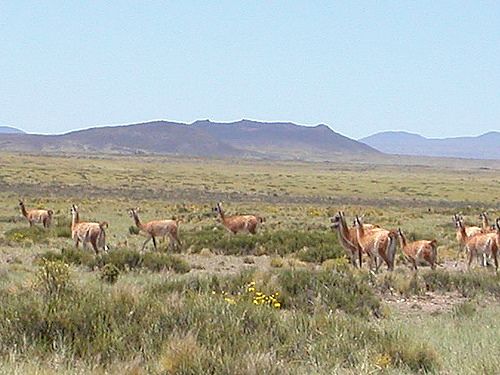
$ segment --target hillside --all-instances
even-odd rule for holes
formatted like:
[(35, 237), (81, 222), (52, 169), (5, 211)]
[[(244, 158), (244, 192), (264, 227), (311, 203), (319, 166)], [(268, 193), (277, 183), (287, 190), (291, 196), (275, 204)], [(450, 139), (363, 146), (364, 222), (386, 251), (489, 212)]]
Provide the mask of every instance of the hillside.
[(491, 132), (475, 137), (461, 137), (436, 139), (428, 138), (415, 134), (404, 132), (394, 132), (383, 132), (358, 140), (384, 153), (406, 155), (447, 157), (453, 157), (477, 159), (500, 159), (500, 132)]
[(0, 126), (0, 134), (20, 134), (25, 132), (21, 130), (13, 127), (7, 126)]
[(156, 121), (131, 125), (99, 127), (76, 131), (61, 135), (5, 134), (0, 135), (0, 147), (5, 150), (33, 152), (76, 152), (81, 151), (111, 153), (135, 153), (230, 157), (245, 157), (297, 159), (321, 159), (325, 160), (341, 155), (379, 154), (379, 152), (364, 144), (338, 134), (325, 125), (309, 127), (288, 123), (264, 123), (246, 120), (230, 123), (217, 123), (206, 120), (187, 124), (163, 121)]

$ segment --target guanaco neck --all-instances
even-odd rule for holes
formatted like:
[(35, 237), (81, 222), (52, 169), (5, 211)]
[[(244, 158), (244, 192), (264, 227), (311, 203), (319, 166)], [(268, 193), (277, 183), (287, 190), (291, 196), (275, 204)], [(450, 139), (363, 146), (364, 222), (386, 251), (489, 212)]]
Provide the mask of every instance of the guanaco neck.
[(351, 238), (351, 234), (349, 231), (349, 229), (345, 220), (343, 216), (342, 218), (341, 216), (339, 228), (338, 226), (339, 235), (341, 239), (347, 246), (352, 248), (355, 249), (357, 248), (355, 244), (353, 243), (353, 239)]
[(482, 218), (482, 229), (487, 229), (491, 228), (489, 226), (489, 221), (487, 215), (483, 213), (481, 216)]
[(133, 218), (136, 225), (139, 229), (143, 229), (143, 225), (140, 220), (138, 214), (134, 211), (132, 211), (133, 215)]
[(79, 222), (79, 216), (78, 212), (74, 211), (72, 211), (72, 229), (76, 228), (75, 227)]
[(359, 238), (363, 238), (365, 234), (364, 227), (363, 229), (363, 224), (358, 220), (356, 220), (356, 228), (357, 234)]
[(398, 232), (400, 243), (401, 247), (403, 248), (407, 246), (407, 240), (405, 236), (402, 232)]
[(219, 205), (218, 210), (219, 214), (221, 219), (224, 224), (226, 223), (226, 217), (222, 208)]
[(465, 227), (462, 222), (459, 222), (458, 225), (458, 232), (460, 236), (464, 242), (467, 241), (468, 238)]
[(20, 205), (22, 214), (27, 218), (28, 217), (28, 213), (25, 207), (24, 203), (21, 203)]

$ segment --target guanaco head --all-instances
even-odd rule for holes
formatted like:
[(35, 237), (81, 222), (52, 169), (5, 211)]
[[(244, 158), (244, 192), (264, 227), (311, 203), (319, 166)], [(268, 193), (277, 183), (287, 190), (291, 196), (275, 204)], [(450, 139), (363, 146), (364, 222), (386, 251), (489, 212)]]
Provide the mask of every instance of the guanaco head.
[(138, 207), (136, 208), (129, 208), (128, 211), (129, 216), (132, 217), (136, 216), (137, 214), (140, 210)]
[(213, 207), (213, 212), (215, 212), (219, 214), (223, 214), (222, 202), (218, 202), (214, 208)]
[(78, 212), (78, 206), (74, 205), (73, 203), (70, 209), (71, 214), (77, 214)]
[(21, 200), (19, 200), (19, 205), (21, 208), (24, 207), (24, 202)]
[(402, 237), (404, 236), (404, 234), (402, 230), (400, 229), (402, 228), (398, 228), (397, 230), (397, 234)]
[(48, 210), (47, 211), (47, 212), (50, 218), (51, 217), (52, 217), (54, 212), (52, 212), (54, 211), (50, 209)]
[(455, 214), (452, 219), (454, 224), (457, 229), (460, 228), (460, 225), (463, 224), (463, 219), (461, 215)]
[(362, 225), (362, 220), (357, 214), (354, 219), (354, 226), (357, 227), (362, 227), (363, 223)]
[(496, 219), (496, 227), (497, 233), (499, 233), (500, 235), (500, 217)]
[(340, 227), (342, 219), (342, 212), (340, 211), (332, 217), (330, 217), (331, 229), (336, 229)]

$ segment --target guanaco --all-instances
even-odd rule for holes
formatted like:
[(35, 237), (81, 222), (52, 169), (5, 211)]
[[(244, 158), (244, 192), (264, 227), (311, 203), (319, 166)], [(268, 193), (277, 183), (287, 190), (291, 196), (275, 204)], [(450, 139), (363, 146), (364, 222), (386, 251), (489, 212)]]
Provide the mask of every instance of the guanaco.
[(241, 232), (248, 232), (252, 234), (256, 234), (257, 232), (258, 225), (264, 222), (265, 220), (264, 218), (256, 215), (242, 215), (226, 216), (221, 202), (218, 202), (213, 210), (213, 211), (217, 212), (220, 217), (222, 223), (227, 230), (234, 234)]
[(482, 266), (487, 266), (487, 256), (491, 256), (493, 258), (495, 266), (495, 270), (498, 270), (498, 261), (497, 257), (498, 249), (498, 233), (478, 233), (472, 236), (468, 236), (462, 221), (459, 221), (459, 227), (463, 238), (465, 238), (465, 248), (468, 254), (467, 269), (469, 270), (474, 256), (478, 256), (478, 259), (482, 259)]
[[(458, 258), (460, 258), (460, 254), (465, 246), (467, 236), (468, 238), (476, 234), (481, 233), (481, 228), (474, 226), (465, 226), (463, 223), (463, 217), (459, 215), (455, 214), (453, 217), (453, 221), (455, 225), (456, 229), (456, 236), (458, 244)], [(466, 237), (462, 234), (461, 226), (465, 227), (465, 231)], [(458, 260), (455, 264), (455, 268), (458, 264)]]
[[(346, 252), (353, 266), (357, 266), (356, 259), (357, 255), (359, 262), (359, 267), (362, 267), (362, 249), (359, 244), (357, 238), (356, 227), (348, 228), (345, 218), (345, 215), (343, 211), (339, 211), (336, 215), (330, 218), (331, 226), (331, 230), (337, 230), (338, 234), (339, 242)], [(364, 224), (364, 229), (366, 230), (379, 229), (375, 226), (370, 224)]]
[(75, 247), (78, 248), (80, 242), (82, 242), (84, 249), (89, 242), (91, 245), (97, 256), (101, 247), (105, 251), (109, 250), (106, 244), (106, 235), (105, 230), (108, 226), (108, 222), (81, 222), (80, 220), (78, 208), (76, 205), (72, 205), (71, 208), (72, 222), (71, 226), (72, 238), (75, 242)]
[(372, 269), (373, 263), (375, 260), (375, 269), (376, 273), (381, 263), (377, 261), (380, 257), (386, 264), (391, 272), (394, 268), (394, 263), (397, 241), (397, 232), (383, 229), (371, 230), (365, 230), (363, 223), (357, 215), (355, 218), (355, 225), (358, 242), (363, 251), (369, 255), (370, 261), (370, 269)]
[(140, 220), (138, 213), (138, 209), (131, 208), (129, 211), (129, 215), (133, 218), (134, 222), (137, 227), (143, 234), (147, 236), (147, 240), (143, 243), (141, 251), (143, 251), (147, 243), (152, 239), (154, 248), (157, 252), (157, 245), (156, 238), (168, 236), (170, 242), (169, 246), (173, 247), (174, 243), (179, 246), (181, 246), (181, 242), (178, 235), (179, 223), (177, 220), (156, 220), (148, 222), (143, 224)]
[(23, 201), (19, 200), (19, 204), (21, 211), (22, 215), (28, 220), (30, 227), (37, 223), (41, 223), (44, 228), (48, 228), (51, 224), (53, 215), (53, 210), (37, 209), (27, 210)]
[(496, 231), (495, 225), (491, 226), (490, 227), (488, 216), (486, 212), (482, 212), (480, 213), (480, 217), (482, 224), (482, 228), (481, 228), (483, 233), (494, 232)]
[(402, 251), (406, 259), (410, 261), (415, 271), (418, 269), (417, 265), (418, 261), (424, 261), (430, 265), (431, 269), (435, 269), (436, 265), (437, 257), (437, 240), (420, 240), (412, 242), (408, 242), (406, 237), (401, 228), (398, 228), (398, 234)]

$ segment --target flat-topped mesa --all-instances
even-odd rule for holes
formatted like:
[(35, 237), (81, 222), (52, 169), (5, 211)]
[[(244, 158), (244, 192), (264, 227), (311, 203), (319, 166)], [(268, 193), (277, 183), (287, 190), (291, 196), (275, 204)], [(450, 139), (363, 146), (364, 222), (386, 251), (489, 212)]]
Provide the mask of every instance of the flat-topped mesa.
[(75, 247), (78, 248), (81, 241), (84, 248), (90, 243), (97, 256), (100, 248), (107, 252), (108, 247), (106, 245), (106, 235), (105, 230), (108, 226), (108, 222), (81, 222), (77, 205), (72, 205), (70, 210), (72, 217), (72, 222), (71, 226), (72, 238), (75, 242)]
[(168, 236), (169, 238), (169, 247), (177, 246), (181, 247), (181, 242), (178, 235), (179, 225), (179, 220), (154, 220), (146, 223), (142, 223), (138, 214), (138, 208), (132, 209), (129, 209), (129, 214), (133, 219), (136, 226), (147, 238), (145, 242), (143, 243), (141, 251), (143, 251), (147, 243), (152, 239), (153, 243), (154, 249), (158, 251), (157, 246), (156, 238)]
[(226, 216), (221, 202), (218, 202), (213, 210), (215, 212), (219, 215), (222, 223), (227, 230), (232, 233), (235, 234), (242, 232), (247, 232), (251, 234), (256, 234), (259, 225), (265, 221), (263, 217), (255, 215), (234, 215), (230, 216)]
[(406, 237), (401, 228), (398, 228), (398, 234), (402, 251), (406, 259), (410, 261), (415, 271), (418, 269), (417, 264), (419, 261), (423, 261), (430, 265), (431, 269), (435, 269), (437, 262), (437, 240), (420, 240), (412, 242), (408, 242)]
[(53, 214), (53, 210), (37, 209), (27, 210), (23, 201), (19, 199), (19, 204), (22, 215), (28, 220), (30, 227), (34, 226), (37, 223), (41, 223), (45, 229), (50, 227), (52, 220)]

